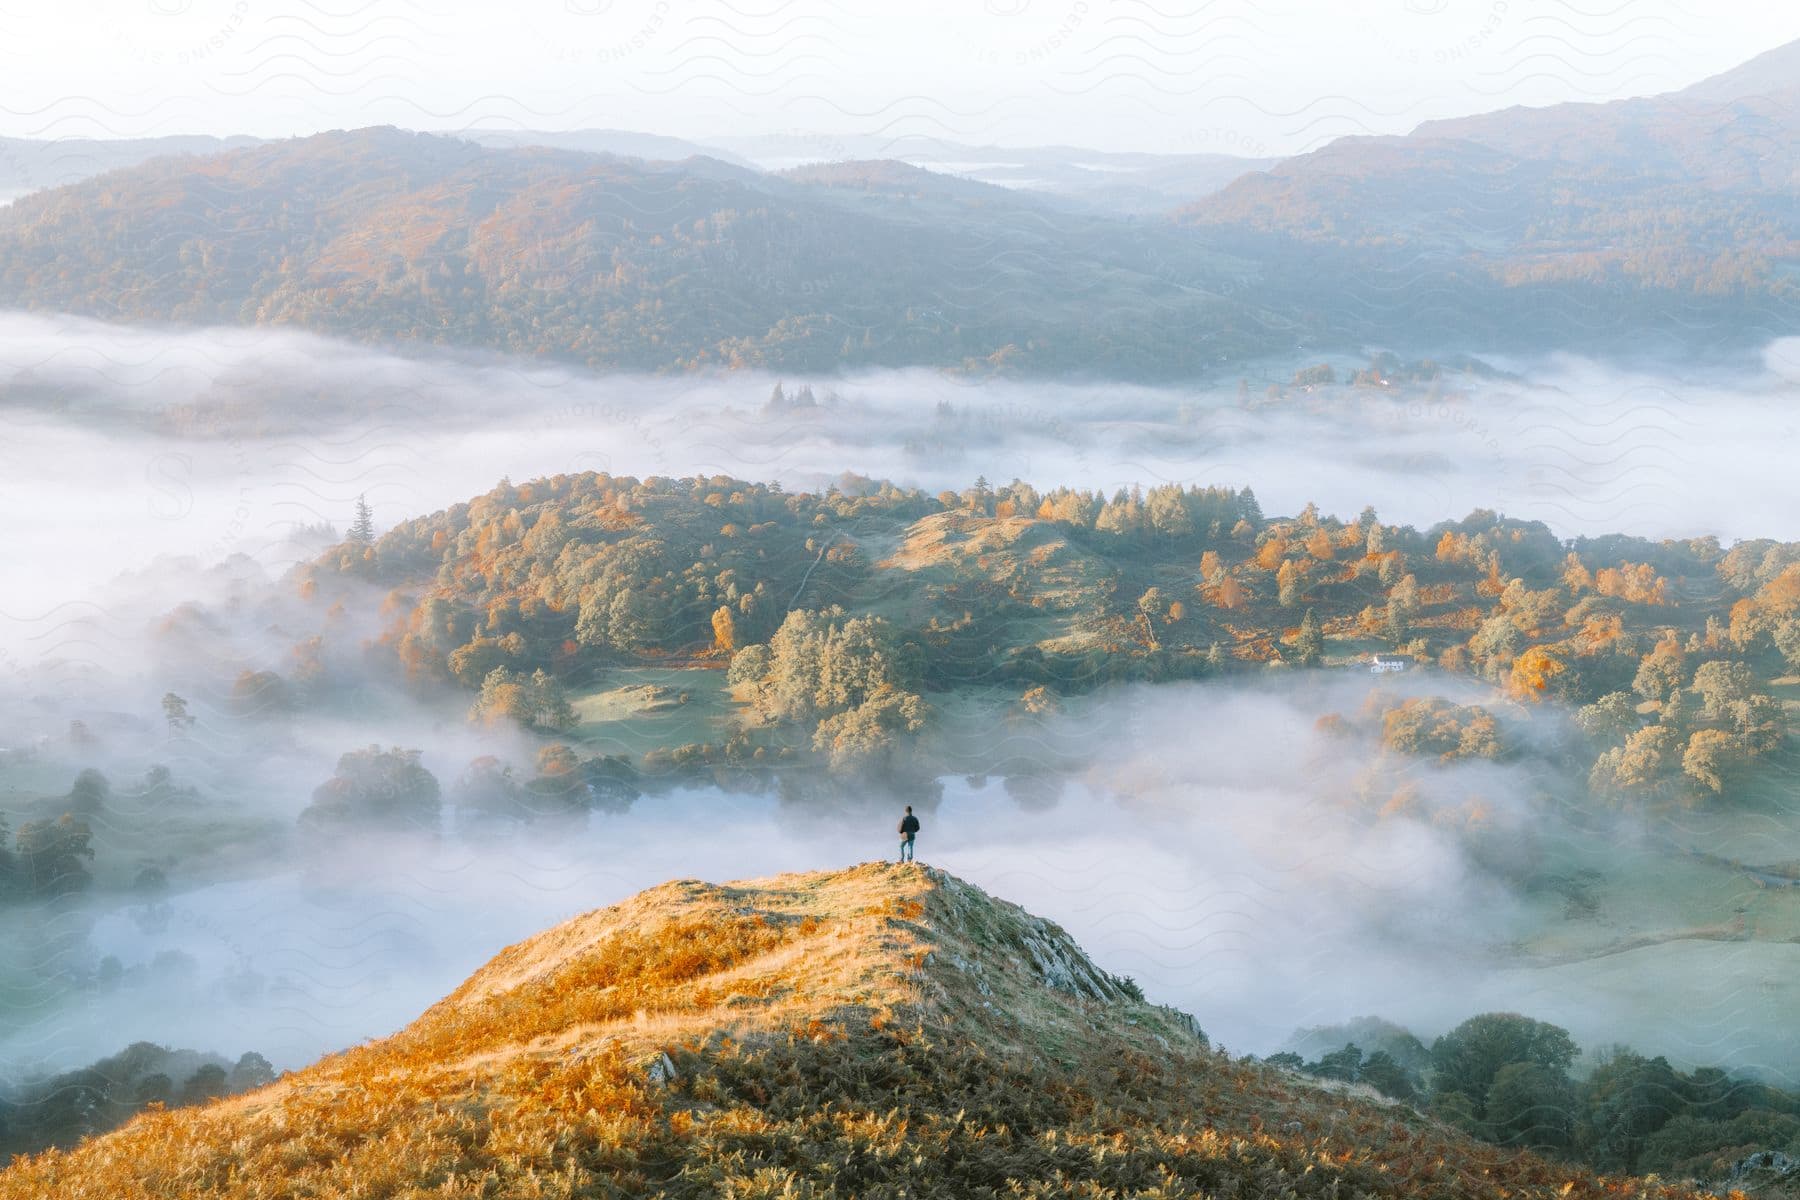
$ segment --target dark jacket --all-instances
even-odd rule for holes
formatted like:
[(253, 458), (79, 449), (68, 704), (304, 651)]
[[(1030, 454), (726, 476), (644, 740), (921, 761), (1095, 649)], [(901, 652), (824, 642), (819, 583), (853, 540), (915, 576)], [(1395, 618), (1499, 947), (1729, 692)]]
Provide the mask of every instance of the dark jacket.
[(909, 813), (902, 818), (897, 830), (904, 835), (913, 835), (919, 832), (921, 826), (916, 816)]

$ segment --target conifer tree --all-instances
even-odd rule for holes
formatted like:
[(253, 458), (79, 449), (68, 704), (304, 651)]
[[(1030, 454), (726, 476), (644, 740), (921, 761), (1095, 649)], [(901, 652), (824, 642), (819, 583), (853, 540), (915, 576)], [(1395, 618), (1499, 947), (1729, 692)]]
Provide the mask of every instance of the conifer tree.
[(347, 541), (361, 545), (372, 545), (374, 538), (374, 529), (372, 511), (363, 494), (357, 497), (355, 515), (347, 534)]

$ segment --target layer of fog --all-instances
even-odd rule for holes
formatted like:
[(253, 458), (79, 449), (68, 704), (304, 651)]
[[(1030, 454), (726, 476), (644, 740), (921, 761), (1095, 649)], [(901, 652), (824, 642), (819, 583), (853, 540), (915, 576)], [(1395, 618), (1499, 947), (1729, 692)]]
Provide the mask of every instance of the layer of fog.
[(1299, 364), (1266, 367), (1213, 388), (1159, 389), (1128, 385), (982, 382), (917, 370), (811, 383), (818, 407), (770, 411), (771, 378), (754, 373), (684, 378), (625, 377), (438, 353), (407, 357), (291, 332), (259, 330), (168, 331), (17, 314), (0, 317), (0, 503), (23, 519), (10, 529), (7, 618), (41, 615), (162, 552), (212, 562), (239, 551), (278, 568), (316, 548), (295, 533), (327, 523), (343, 528), (359, 493), (367, 495), (382, 525), (458, 502), (510, 478), (596, 469), (635, 475), (719, 474), (817, 488), (850, 472), (930, 489), (965, 488), (977, 477), (1104, 488), (1162, 483), (1252, 485), (1269, 513), (1295, 512), (1309, 500), (1345, 517), (1372, 503), (1386, 521), (1426, 525), (1483, 507), (1547, 522), (1561, 535), (1797, 537), (1783, 447), (1791, 440), (1800, 340), (1776, 343), (1761, 374), (1727, 381), (1629, 373), (1571, 359), (1519, 365), (1520, 381), (1449, 378), (1443, 398), (1374, 388), (1327, 388), (1268, 404), (1263, 393)]
[[(1213, 1038), (1236, 1052), (1272, 1052), (1293, 1029), (1378, 1012), (1428, 1038), (1477, 1011), (1514, 1010), (1563, 1024), (1590, 1047), (1625, 1041), (1685, 1063), (1724, 1063), (1791, 1080), (1800, 1054), (1789, 1016), (1800, 999), (1800, 946), (1689, 942), (1563, 966), (1523, 966), (1508, 947), (1542, 920), (1520, 882), (1549, 857), (1605, 868), (1549, 817), (1534, 766), (1485, 764), (1409, 770), (1418, 808), (1376, 819), (1370, 801), (1355, 798), (1374, 749), (1315, 728), (1323, 711), (1357, 712), (1374, 684), (1342, 673), (1226, 688), (1189, 684), (1124, 688), (1071, 704), (1069, 712), (1016, 729), (1013, 740), (1089, 760), (1058, 789), (1014, 788), (1001, 778), (946, 777), (941, 801), (922, 804), (921, 858), (1063, 924), (1107, 970), (1136, 977), (1152, 999), (1196, 1012)], [(733, 879), (839, 866), (892, 855), (893, 806), (846, 795), (809, 805), (703, 787), (643, 797), (629, 810), (547, 830), (523, 826), (461, 838), (449, 813), (443, 840), (369, 835), (319, 853), (286, 852), (245, 876), (100, 913), (63, 968), (87, 971), (110, 954), (134, 982), (112, 991), (89, 989), (37, 1014), (13, 1013), (0, 1061), (37, 1068), (82, 1063), (137, 1038), (235, 1053), (254, 1048), (284, 1068), (402, 1026), (502, 947), (562, 919), (672, 878)], [(328, 767), (330, 746), (356, 744), (351, 728), (306, 724), (261, 767), (256, 804), (288, 822)], [(425, 748), (425, 763), (448, 783), (475, 752), (522, 753), (399, 715), (382, 731)], [(1474, 692), (1456, 681), (1418, 677), (1378, 685), (1393, 692)], [(1461, 815), (1475, 802), (1484, 815), (1472, 825)]]

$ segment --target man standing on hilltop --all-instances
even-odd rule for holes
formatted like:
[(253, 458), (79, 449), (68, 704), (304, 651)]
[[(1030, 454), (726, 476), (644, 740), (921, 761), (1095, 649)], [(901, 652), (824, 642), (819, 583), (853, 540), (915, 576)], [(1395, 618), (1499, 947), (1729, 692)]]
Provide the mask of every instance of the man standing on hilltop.
[(913, 813), (912, 807), (908, 805), (905, 809), (905, 814), (899, 823), (898, 830), (901, 835), (900, 848), (900, 862), (913, 861), (915, 838), (921, 827), (919, 820)]

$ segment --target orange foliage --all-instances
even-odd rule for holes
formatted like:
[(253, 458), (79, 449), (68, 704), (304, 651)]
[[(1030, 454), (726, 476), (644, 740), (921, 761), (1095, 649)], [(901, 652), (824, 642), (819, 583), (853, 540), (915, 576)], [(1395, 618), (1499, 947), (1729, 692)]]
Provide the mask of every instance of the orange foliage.
[(1219, 607), (1229, 610), (1235, 610), (1243, 606), (1249, 597), (1245, 587), (1234, 577), (1227, 574), (1211, 592), (1212, 602)]
[(1800, 564), (1792, 564), (1787, 567), (1775, 578), (1763, 586), (1757, 594), (1758, 605), (1771, 616), (1781, 617), (1792, 615), (1800, 610)]
[(1508, 682), (1508, 692), (1516, 698), (1533, 702), (1540, 702), (1554, 678), (1566, 670), (1565, 664), (1546, 647), (1535, 646), (1528, 649), (1515, 660)]
[(1622, 618), (1615, 614), (1588, 618), (1577, 635), (1583, 654), (1595, 654), (1603, 651), (1619, 639), (1623, 631)]
[(1621, 563), (1618, 568), (1604, 568), (1593, 575), (1593, 586), (1600, 594), (1639, 604), (1660, 605), (1667, 603), (1667, 582), (1656, 574), (1649, 564)]

